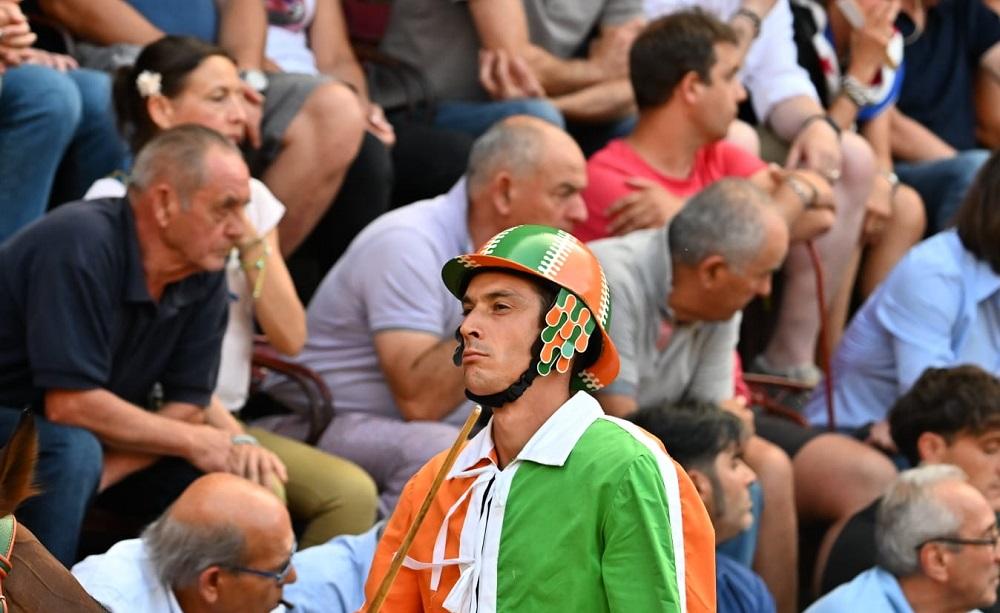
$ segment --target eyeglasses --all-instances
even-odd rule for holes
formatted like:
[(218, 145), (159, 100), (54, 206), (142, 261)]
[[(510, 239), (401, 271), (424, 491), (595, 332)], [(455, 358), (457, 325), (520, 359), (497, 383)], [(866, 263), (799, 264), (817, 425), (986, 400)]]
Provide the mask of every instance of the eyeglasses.
[(928, 543), (937, 542), (958, 545), (989, 546), (995, 549), (1000, 545), (1000, 534), (993, 534), (989, 536), (981, 538), (971, 538), (949, 537), (948, 536), (931, 538), (922, 542), (914, 548), (918, 550)]
[(239, 566), (224, 566), (225, 569), (232, 572), (250, 574), (274, 580), (277, 584), (283, 584), (293, 569), (293, 565), (291, 556), (285, 563), (279, 571), (267, 571)]

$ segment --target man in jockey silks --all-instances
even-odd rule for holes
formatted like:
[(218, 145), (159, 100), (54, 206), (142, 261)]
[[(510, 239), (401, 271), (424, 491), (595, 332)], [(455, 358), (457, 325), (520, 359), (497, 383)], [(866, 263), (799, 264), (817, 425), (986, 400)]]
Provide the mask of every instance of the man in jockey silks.
[[(589, 249), (568, 233), (550, 227), (525, 225), (500, 232), (476, 253), (451, 259), (441, 272), (446, 286), (464, 304), (455, 363), (463, 368), (467, 397), (494, 410), (490, 423), (463, 448), (437, 494), (382, 608), (397, 613), (424, 611), (476, 612), (605, 612), (715, 611), (714, 534), (708, 515), (691, 481), (654, 438), (630, 423), (605, 415), (590, 393), (598, 390), (616, 377), (620, 358), (606, 331), (611, 313), (610, 293), (600, 265)], [(365, 591), (370, 603), (446, 455), (434, 457), (409, 481), (379, 545)]]

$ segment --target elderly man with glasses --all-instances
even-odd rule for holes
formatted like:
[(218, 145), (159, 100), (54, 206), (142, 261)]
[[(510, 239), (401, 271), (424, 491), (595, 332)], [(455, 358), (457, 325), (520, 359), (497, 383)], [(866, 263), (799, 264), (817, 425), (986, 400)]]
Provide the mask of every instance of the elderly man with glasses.
[(194, 481), (162, 516), (145, 529), (140, 539), (121, 541), (103, 555), (89, 557), (75, 566), (72, 571), (84, 588), (111, 612), (182, 613), (261, 613), (284, 610), (283, 587), (297, 579), (293, 559), (295, 539), (288, 513), (281, 501), (268, 490), (245, 479), (227, 473), (212, 473)]
[(806, 613), (828, 613), (856, 610), (871, 613), (925, 611), (969, 611), (995, 604), (1000, 577), (999, 537), (995, 513), (981, 492), (967, 482), (965, 473), (954, 465), (939, 464), (924, 466), (904, 472), (891, 487), (879, 506), (875, 534), (878, 565), (838, 588), (814, 604)]

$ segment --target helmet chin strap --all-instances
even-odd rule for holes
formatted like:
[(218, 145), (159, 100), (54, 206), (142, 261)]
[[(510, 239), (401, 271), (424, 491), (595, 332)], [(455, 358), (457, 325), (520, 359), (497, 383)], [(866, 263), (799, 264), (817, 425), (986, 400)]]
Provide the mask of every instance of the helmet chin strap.
[[(515, 382), (502, 391), (486, 395), (478, 395), (466, 389), (465, 394), (468, 399), (483, 406), (495, 409), (516, 401), (524, 394), (538, 375), (538, 356), (541, 350), (542, 340), (538, 338), (532, 348), (532, 360), (528, 367)], [(459, 344), (453, 355), (453, 363), (457, 366), (461, 366), (464, 349), (464, 342), (459, 331), (456, 329), (456, 338)]]

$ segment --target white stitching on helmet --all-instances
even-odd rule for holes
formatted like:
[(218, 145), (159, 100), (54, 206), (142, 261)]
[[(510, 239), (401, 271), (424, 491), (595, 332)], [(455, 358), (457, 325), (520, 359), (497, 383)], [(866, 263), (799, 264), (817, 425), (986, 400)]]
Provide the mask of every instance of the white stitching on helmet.
[(552, 243), (543, 255), (537, 270), (540, 274), (553, 280), (564, 265), (570, 253), (577, 243), (575, 237), (564, 231), (560, 230), (556, 232), (556, 237)]

